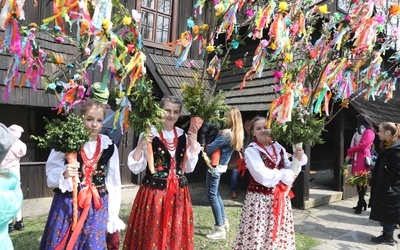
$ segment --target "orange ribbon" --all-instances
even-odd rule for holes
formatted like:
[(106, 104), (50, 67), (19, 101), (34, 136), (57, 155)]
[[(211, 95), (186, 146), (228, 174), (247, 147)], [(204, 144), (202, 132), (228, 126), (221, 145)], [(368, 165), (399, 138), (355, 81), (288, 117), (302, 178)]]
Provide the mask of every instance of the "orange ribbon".
[[(67, 245), (66, 250), (72, 250), (80, 234), (87, 217), (92, 202), (93, 200), (95, 209), (98, 209), (102, 207), (100, 196), (97, 189), (94, 185), (90, 184), (81, 189), (78, 195), (78, 203), (79, 207), (83, 209), (83, 210), (73, 231), (70, 225), (61, 243), (57, 246), (56, 250), (64, 249), (65, 245)], [(67, 239), (70, 234), (72, 230), (72, 234), (67, 244)]]

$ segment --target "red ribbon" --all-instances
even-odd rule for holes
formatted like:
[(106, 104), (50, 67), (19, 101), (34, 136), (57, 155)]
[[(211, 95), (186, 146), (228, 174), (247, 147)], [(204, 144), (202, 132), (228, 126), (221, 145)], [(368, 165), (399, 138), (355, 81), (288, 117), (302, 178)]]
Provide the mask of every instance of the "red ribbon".
[(163, 229), (162, 236), (163, 236), (162, 241), (162, 250), (166, 249), (166, 244), (168, 228), (168, 221), (171, 211), (171, 204), (174, 196), (177, 192), (178, 182), (174, 172), (176, 162), (174, 157), (171, 157), (171, 163), (169, 175), (167, 181), (167, 186), (166, 184), (167, 192), (166, 197), (164, 201), (164, 211), (163, 224), (162, 231)]
[[(289, 186), (287, 186), (281, 182), (276, 185), (274, 192), (273, 203), (273, 214), (276, 220), (276, 223), (274, 224), (273, 231), (272, 241), (275, 242), (278, 229), (281, 223), (282, 218), (284, 214), (285, 202), (285, 193), (288, 187)], [(289, 197), (293, 199), (294, 195), (293, 193), (290, 189), (289, 193)]]

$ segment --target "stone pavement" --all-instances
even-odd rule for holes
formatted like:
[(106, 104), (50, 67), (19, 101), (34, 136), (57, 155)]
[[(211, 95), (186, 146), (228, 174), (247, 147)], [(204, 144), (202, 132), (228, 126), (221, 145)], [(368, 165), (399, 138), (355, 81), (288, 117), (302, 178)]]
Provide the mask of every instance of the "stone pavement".
[[(293, 209), (295, 224), (295, 231), (304, 234), (309, 235), (320, 240), (322, 244), (311, 249), (313, 250), (339, 250), (337, 249), (350, 250), (356, 249), (365, 250), (370, 250), (374, 249), (381, 250), (400, 250), (400, 243), (396, 246), (391, 246), (374, 244), (370, 240), (371, 237), (380, 235), (382, 227), (378, 223), (369, 219), (369, 210), (363, 211), (361, 215), (354, 214), (354, 210), (352, 208), (357, 202), (356, 198), (351, 198), (326, 205), (312, 208), (305, 210)], [(52, 198), (43, 198), (39, 199), (34, 199), (24, 200), (22, 210), (23, 217), (35, 217), (47, 215), (51, 204)], [(204, 183), (192, 183), (190, 186), (193, 204), (198, 205), (209, 205), (205, 193), (205, 184)], [(220, 187), (220, 192), (223, 197), (226, 206), (241, 206), (244, 199), (245, 192), (241, 191), (238, 195), (238, 199), (232, 200), (229, 196), (229, 187), (222, 183)], [(136, 185), (123, 186), (122, 195), (122, 205), (131, 205), (138, 188)], [(400, 233), (400, 230), (396, 230), (395, 234)]]

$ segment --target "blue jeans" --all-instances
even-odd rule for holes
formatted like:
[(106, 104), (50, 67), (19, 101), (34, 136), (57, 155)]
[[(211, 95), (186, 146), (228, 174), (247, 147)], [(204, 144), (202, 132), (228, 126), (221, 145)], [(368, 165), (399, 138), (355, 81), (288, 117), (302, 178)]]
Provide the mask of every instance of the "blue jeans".
[(392, 223), (382, 223), (383, 225), (383, 232), (387, 233), (391, 233), (394, 232), (395, 228), (395, 225)]
[(236, 192), (237, 185), (239, 176), (239, 173), (237, 169), (233, 169), (231, 174), (230, 185), (230, 191), (231, 193)]
[(216, 172), (212, 173), (208, 170), (206, 176), (206, 183), (207, 197), (210, 203), (214, 217), (216, 226), (222, 226), (223, 222), (226, 217), (224, 206), (223, 202), (218, 189), (219, 187), (221, 173), (220, 172)]

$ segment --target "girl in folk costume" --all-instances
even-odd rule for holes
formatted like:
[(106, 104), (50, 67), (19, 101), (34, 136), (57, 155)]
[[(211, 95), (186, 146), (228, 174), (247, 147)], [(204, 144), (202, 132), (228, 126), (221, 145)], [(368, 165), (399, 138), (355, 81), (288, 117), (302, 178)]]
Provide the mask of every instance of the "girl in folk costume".
[[(295, 249), (295, 240), (293, 216), (289, 193), (292, 185), (298, 173), (294, 173), (291, 167), (292, 163), (289, 160), (285, 150), (279, 143), (271, 141), (270, 134), (270, 129), (265, 129), (266, 118), (257, 117), (252, 120), (251, 129), (252, 135), (256, 138), (255, 142), (251, 142), (245, 151), (244, 158), (250, 173), (250, 181), (242, 210), (238, 233), (235, 244), (235, 249), (286, 249)], [(299, 159), (301, 165), (306, 164), (308, 160), (302, 149), (298, 149), (292, 156)]]
[[(52, 150), (46, 164), (47, 183), (49, 187), (54, 188), (55, 193), (44, 232), (41, 240), (40, 249), (44, 250), (55, 249), (106, 249), (106, 238), (107, 232), (111, 233), (124, 229), (125, 225), (119, 217), (121, 185), (119, 166), (119, 158), (117, 148), (108, 136), (99, 134), (105, 115), (105, 106), (101, 103), (93, 100), (89, 100), (82, 104), (80, 112), (84, 117), (84, 125), (90, 132), (91, 141), (87, 142), (78, 154), (78, 164), (66, 164), (65, 154)], [(72, 180), (73, 176), (78, 176), (80, 180), (78, 198), (79, 211), (77, 224), (73, 230), (71, 226), (73, 210), (72, 191), (73, 187)]]
[[(371, 121), (369, 117), (363, 114), (361, 114), (356, 117), (357, 121), (357, 130), (354, 135), (352, 139), (350, 147), (347, 151), (347, 155), (346, 160), (353, 159), (351, 172), (353, 176), (354, 175), (370, 171), (369, 167), (365, 163), (365, 157), (371, 157), (371, 148), (373, 144), (375, 137), (375, 131)], [(357, 206), (353, 208), (356, 214), (361, 214), (362, 209), (366, 210), (367, 204), (364, 198), (367, 190), (367, 185), (357, 185), (357, 190), (359, 198), (358, 201)]]
[[(192, 205), (187, 180), (184, 173), (192, 173), (197, 163), (200, 146), (197, 140), (197, 127), (195, 133), (189, 132), (187, 136), (181, 128), (174, 127), (180, 115), (182, 104), (176, 97), (164, 97), (161, 101), (161, 107), (165, 110), (163, 118), (163, 130), (159, 131), (153, 126), (149, 135), (140, 134), (138, 145), (128, 156), (128, 166), (133, 173), (137, 174), (146, 169), (146, 174), (135, 198), (130, 216), (123, 249), (134, 249), (139, 250), (160, 249), (194, 249), (194, 233)], [(154, 154), (154, 174), (147, 166), (147, 146), (149, 141), (151, 143)], [(186, 165), (181, 165), (186, 153), (187, 157)], [(186, 147), (188, 142), (190, 146)]]

